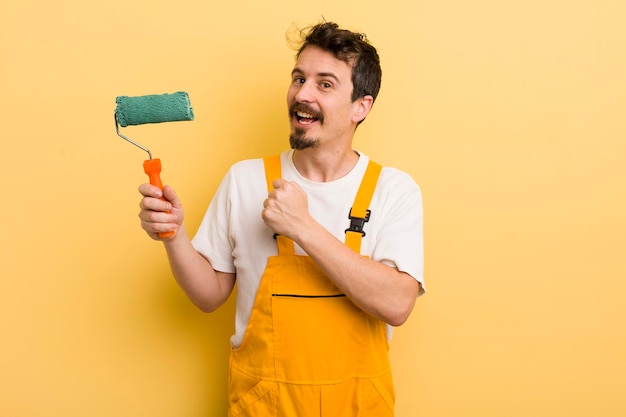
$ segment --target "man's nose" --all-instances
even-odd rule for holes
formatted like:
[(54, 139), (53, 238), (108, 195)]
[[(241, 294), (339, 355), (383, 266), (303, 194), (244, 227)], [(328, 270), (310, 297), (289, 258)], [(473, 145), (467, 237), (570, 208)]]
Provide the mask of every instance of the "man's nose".
[(314, 95), (313, 84), (307, 81), (299, 86), (294, 99), (298, 102), (314, 102)]

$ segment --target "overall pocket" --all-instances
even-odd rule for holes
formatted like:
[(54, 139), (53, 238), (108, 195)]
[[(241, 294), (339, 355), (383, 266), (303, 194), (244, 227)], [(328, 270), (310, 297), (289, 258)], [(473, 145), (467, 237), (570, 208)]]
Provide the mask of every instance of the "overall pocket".
[(271, 417), (275, 416), (276, 411), (276, 385), (274, 382), (266, 381), (251, 377), (231, 368), (231, 372), (228, 390), (229, 405), (228, 412), (228, 417), (249, 417), (266, 416)]
[(359, 416), (366, 417), (392, 417), (394, 414), (395, 395), (390, 372), (389, 374), (369, 379), (363, 381), (363, 402), (362, 407), (363, 413)]

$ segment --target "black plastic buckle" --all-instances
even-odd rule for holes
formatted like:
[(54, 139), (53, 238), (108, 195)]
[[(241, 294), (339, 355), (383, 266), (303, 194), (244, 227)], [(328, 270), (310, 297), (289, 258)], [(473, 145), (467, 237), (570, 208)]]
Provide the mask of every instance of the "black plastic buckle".
[(365, 218), (357, 217), (352, 216), (350, 210), (349, 218), (351, 222), (349, 228), (345, 230), (346, 234), (349, 231), (354, 232), (361, 233), (363, 238), (367, 234), (363, 230), (365, 223), (369, 221), (371, 212), (370, 210), (366, 210), (366, 214)]

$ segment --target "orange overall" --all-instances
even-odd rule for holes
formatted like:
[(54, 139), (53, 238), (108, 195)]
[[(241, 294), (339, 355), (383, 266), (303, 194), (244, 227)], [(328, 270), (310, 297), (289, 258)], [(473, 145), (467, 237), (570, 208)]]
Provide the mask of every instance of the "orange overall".
[[(251, 315), (241, 346), (231, 351), (229, 385), (229, 417), (321, 417), (380, 417), (393, 416), (394, 392), (388, 354), (388, 343), (385, 323), (367, 314), (353, 304), (324, 274), (311, 258), (295, 254), (294, 242), (284, 236), (277, 236), (278, 255), (270, 257), (260, 283)], [(350, 215), (364, 219), (380, 170), (380, 165), (370, 162)], [(280, 159), (276, 157), (264, 160), (269, 190), (273, 179), (281, 177)], [(359, 254), (362, 234), (359, 230), (346, 232), (346, 244)]]

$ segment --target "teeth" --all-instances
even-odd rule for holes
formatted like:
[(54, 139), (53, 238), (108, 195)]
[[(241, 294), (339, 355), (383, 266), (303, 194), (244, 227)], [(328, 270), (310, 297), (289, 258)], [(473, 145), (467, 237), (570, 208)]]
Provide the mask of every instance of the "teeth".
[(314, 118), (314, 116), (310, 114), (301, 112), (297, 112), (297, 116), (301, 118)]

